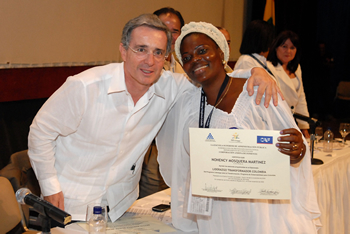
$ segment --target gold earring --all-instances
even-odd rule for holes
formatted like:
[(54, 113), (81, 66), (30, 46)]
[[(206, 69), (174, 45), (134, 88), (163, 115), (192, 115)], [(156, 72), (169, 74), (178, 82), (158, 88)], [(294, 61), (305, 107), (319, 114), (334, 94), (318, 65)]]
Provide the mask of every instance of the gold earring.
[(224, 60), (222, 60), (222, 64), (225, 65), (226, 63), (226, 61)]

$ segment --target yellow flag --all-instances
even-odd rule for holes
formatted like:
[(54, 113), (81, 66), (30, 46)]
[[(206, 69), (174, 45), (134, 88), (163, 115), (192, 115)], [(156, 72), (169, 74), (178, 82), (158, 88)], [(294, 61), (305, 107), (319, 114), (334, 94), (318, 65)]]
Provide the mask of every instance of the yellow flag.
[(263, 20), (269, 22), (267, 23), (272, 23), (270, 24), (275, 25), (275, 1), (273, 0), (266, 0), (265, 10), (264, 12), (264, 16)]

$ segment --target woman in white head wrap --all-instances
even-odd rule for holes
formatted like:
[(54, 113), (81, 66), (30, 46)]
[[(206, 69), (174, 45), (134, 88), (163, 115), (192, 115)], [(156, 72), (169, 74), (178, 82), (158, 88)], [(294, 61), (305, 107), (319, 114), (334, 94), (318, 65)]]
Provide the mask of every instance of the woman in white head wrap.
[[(172, 196), (171, 201), (173, 225), (177, 228), (186, 231), (199, 231), (199, 233), (316, 233), (315, 219), (320, 215), (315, 194), (310, 161), (310, 155), (307, 143), (300, 133), (286, 104), (280, 99), (277, 107), (271, 104), (268, 109), (264, 107), (263, 102), (259, 105), (255, 105), (254, 96), (250, 97), (246, 90), (246, 79), (232, 78), (226, 75), (224, 67), (229, 57), (228, 45), (223, 35), (217, 28), (210, 24), (202, 22), (197, 23), (192, 22), (182, 27), (182, 32), (175, 44), (175, 51), (187, 75), (196, 82), (201, 84), (202, 88), (193, 88), (182, 95), (168, 116), (162, 129), (157, 138), (159, 153), (160, 170), (166, 182), (172, 189)], [(218, 198), (213, 197), (212, 213), (208, 216), (191, 214), (187, 212), (187, 205), (189, 197), (190, 178), (189, 127), (196, 127), (252, 129), (281, 130), (281, 136), (276, 149), (290, 156), (291, 200), (269, 200)]]

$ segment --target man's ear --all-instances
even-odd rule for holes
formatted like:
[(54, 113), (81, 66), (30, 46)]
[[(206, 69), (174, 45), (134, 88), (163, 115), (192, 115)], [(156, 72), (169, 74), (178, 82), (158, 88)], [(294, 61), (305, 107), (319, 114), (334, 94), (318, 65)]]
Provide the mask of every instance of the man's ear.
[(121, 55), (122, 58), (124, 62), (126, 61), (126, 57), (127, 51), (124, 47), (122, 43), (120, 43), (119, 48)]

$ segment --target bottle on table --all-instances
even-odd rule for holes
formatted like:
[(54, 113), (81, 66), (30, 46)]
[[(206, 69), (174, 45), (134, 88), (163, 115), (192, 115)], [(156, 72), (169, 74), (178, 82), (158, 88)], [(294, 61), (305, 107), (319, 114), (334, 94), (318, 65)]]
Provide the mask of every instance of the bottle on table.
[(93, 209), (93, 215), (90, 219), (88, 223), (89, 225), (89, 234), (97, 234), (106, 233), (106, 230), (107, 222), (104, 216), (103, 214), (102, 216), (102, 207), (100, 206), (95, 206)]
[(328, 130), (324, 133), (323, 150), (325, 152), (332, 152), (333, 150), (333, 140), (334, 136), (331, 130), (330, 129), (329, 127)]

